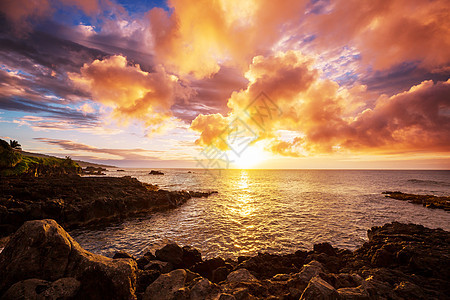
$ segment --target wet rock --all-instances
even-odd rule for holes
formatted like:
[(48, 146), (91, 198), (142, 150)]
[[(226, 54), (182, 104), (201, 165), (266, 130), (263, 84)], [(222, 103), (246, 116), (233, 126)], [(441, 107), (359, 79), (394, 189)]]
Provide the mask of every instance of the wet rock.
[(418, 286), (410, 282), (406, 281), (402, 281), (401, 283), (397, 285), (394, 289), (394, 293), (399, 297), (406, 299), (425, 299), (426, 297), (422, 289)]
[(278, 274), (274, 276), (270, 279), (273, 281), (286, 281), (292, 277), (288, 274)]
[(183, 251), (181, 247), (174, 243), (173, 243), (165, 245), (163, 248), (160, 249), (155, 251), (155, 255), (157, 259), (162, 261), (169, 262), (174, 266), (178, 266), (182, 264), (183, 260)]
[(424, 195), (410, 194), (404, 193), (397, 191), (396, 192), (388, 191), (381, 193), (386, 195), (386, 197), (399, 200), (407, 201), (414, 204), (421, 204), (425, 207), (435, 209), (443, 209), (446, 211), (450, 211), (450, 196), (442, 196), (442, 197), (431, 195)]
[(231, 272), (227, 277), (227, 281), (230, 282), (239, 282), (254, 281), (258, 280), (246, 269), (242, 269), (244, 268)]
[(236, 300), (236, 298), (232, 295), (226, 293), (222, 293), (221, 295), (220, 293), (219, 300)]
[(318, 253), (312, 252), (314, 253), (309, 254), (306, 259), (305, 261), (309, 262), (310, 261), (315, 260), (321, 263), (327, 271), (335, 273), (338, 273), (340, 269), (342, 262), (340, 258), (336, 256), (330, 256), (324, 253)]
[(37, 279), (29, 279), (15, 283), (6, 292), (1, 299), (4, 300), (11, 299), (30, 299), (55, 300), (72, 299), (76, 297), (80, 287), (80, 282), (74, 278), (67, 277), (59, 279), (53, 282)]
[(320, 253), (324, 253), (328, 255), (329, 256), (336, 256), (336, 253), (334, 248), (328, 243), (320, 243), (318, 244), (314, 244), (313, 248), (314, 250), (314, 252)]
[(230, 273), (230, 269), (225, 266), (221, 267), (220, 267), (214, 270), (212, 274), (212, 282), (217, 283), (218, 283), (227, 279), (227, 277)]
[(3, 300), (26, 299), (36, 299), (49, 287), (50, 283), (49, 281), (38, 279), (28, 279), (26, 280), (20, 281), (11, 286), (1, 298)]
[(194, 271), (202, 276), (212, 280), (212, 277), (213, 271), (220, 267), (221, 267), (225, 266), (225, 262), (222, 258), (218, 257), (220, 258), (215, 258), (211, 259), (198, 263), (191, 268), (193, 272)]
[(174, 295), (178, 290), (183, 288), (185, 283), (186, 277), (186, 271), (182, 269), (177, 269), (167, 274), (163, 274), (158, 277), (154, 282), (147, 287), (143, 296), (143, 300), (167, 300), (174, 299)]
[(251, 256), (239, 256), (238, 259), (238, 263), (241, 263), (251, 258)]
[(114, 254), (113, 259), (125, 258), (134, 259), (132, 260), (136, 259), (128, 253), (124, 251), (119, 251)]
[(168, 273), (174, 269), (173, 265), (169, 262), (165, 262), (157, 260), (152, 260), (142, 269), (147, 270), (155, 270), (160, 272), (161, 273)]
[(137, 278), (136, 293), (143, 293), (147, 287), (157, 279), (161, 274), (159, 271), (155, 270), (146, 270), (144, 271), (140, 270), (137, 274)]
[(137, 259), (137, 262), (138, 268), (142, 269), (152, 260), (156, 260), (156, 257), (149, 251), (145, 253), (141, 258)]
[(185, 270), (187, 275), (186, 278), (186, 283), (190, 283), (195, 280), (201, 277), (198, 273), (193, 272), (188, 269)]
[(188, 246), (184, 246), (182, 249), (182, 262), (183, 268), (189, 268), (191, 267), (197, 263), (202, 262), (202, 260), (201, 253), (196, 249), (192, 247)]
[(337, 289), (337, 291), (341, 299), (352, 300), (370, 300), (371, 298), (367, 291), (361, 286), (357, 287), (351, 288), (343, 288)]
[(311, 262), (305, 265), (300, 272), (292, 275), (288, 282), (288, 286), (294, 288), (301, 290), (302, 290), (307, 286), (309, 282), (312, 278), (317, 276), (324, 271), (323, 265), (316, 261), (311, 261)]
[(87, 166), (87, 167), (81, 170), (81, 173), (84, 175), (104, 175), (106, 174), (102, 172), (104, 171), (107, 171), (107, 169), (100, 167)]
[[(52, 177), (35, 177), (8, 178), (8, 180), (0, 180), (0, 229), (0, 237), (9, 235), (20, 227), (25, 221), (30, 220), (50, 218), (55, 220), (66, 228), (71, 228), (93, 223), (105, 223), (151, 212), (173, 208), (183, 204), (189, 199), (193, 197), (189, 192), (181, 191), (164, 191), (153, 185), (143, 183), (129, 176), (119, 177), (91, 177), (67, 176)], [(212, 192), (205, 192), (200, 195), (204, 197), (209, 196)]]
[(241, 300), (248, 299), (250, 298), (250, 294), (248, 288), (242, 287), (241, 288), (237, 288), (233, 293), (233, 297), (237, 300)]
[[(200, 252), (190, 247), (179, 248), (176, 244), (165, 245), (157, 255), (167, 260), (181, 257), (180, 266), (191, 265), (190, 270), (173, 270), (172, 262), (157, 260), (150, 251), (136, 261), (121, 253), (124, 258), (112, 259), (92, 254), (84, 250), (60, 227), (52, 220), (28, 222), (16, 233), (0, 255), (0, 296), (5, 293), (15, 298), (25, 295), (37, 299), (46, 295), (60, 295), (62, 299), (76, 293), (75, 298), (104, 299), (132, 299), (136, 297), (150, 299), (297, 299), (377, 299), (446, 299), (450, 292), (448, 274), (450, 233), (439, 229), (428, 229), (418, 225), (394, 223), (372, 228), (369, 232), (370, 239), (354, 252), (333, 248), (328, 244), (319, 244), (313, 252), (298, 251), (294, 254), (282, 255), (259, 254), (249, 258), (242, 258), (238, 261), (218, 258), (202, 261)], [(275, 273), (272, 277), (264, 278), (279, 270), (288, 270), (288, 272)], [(336, 255), (330, 255), (332, 249)], [(253, 268), (247, 270), (244, 265)], [(299, 265), (307, 260), (306, 265)]]
[(149, 175), (164, 175), (164, 173), (160, 171), (155, 170), (151, 170), (151, 172), (149, 172)]
[(26, 222), (12, 237), (0, 255), (0, 274), (4, 274), (0, 284), (0, 295), (12, 285), (17, 282), (33, 278), (49, 281), (55, 281), (64, 277), (73, 277), (81, 283), (78, 297), (85, 297), (89, 295), (89, 299), (120, 298), (134, 298), (136, 263), (130, 259), (115, 260), (90, 253), (81, 248), (54, 220), (39, 220)]
[(197, 282), (192, 288), (190, 294), (190, 299), (193, 300), (208, 300), (217, 299), (220, 293), (220, 287), (215, 284), (211, 283), (208, 279), (204, 278), (203, 278)]
[(351, 288), (356, 287), (362, 284), (364, 280), (360, 275), (356, 274), (346, 274), (348, 273), (335, 274), (331, 273), (331, 274), (320, 273), (319, 276), (330, 284), (337, 289), (344, 288)]
[(376, 266), (381, 267), (385, 267), (389, 266), (394, 263), (395, 258), (393, 254), (382, 248), (376, 251), (372, 258), (371, 263)]
[[(268, 279), (272, 277), (277, 274), (285, 273), (285, 274), (298, 272), (303, 265), (305, 260), (306, 256), (300, 255), (276, 255), (264, 253), (258, 253), (258, 255), (245, 260), (239, 265), (239, 268), (244, 268), (250, 271), (259, 279)], [(302, 252), (298, 252), (302, 254)]]
[(178, 289), (174, 294), (173, 299), (180, 300), (190, 300), (190, 292), (189, 288), (185, 287)]
[(335, 288), (318, 276), (316, 276), (310, 280), (306, 288), (302, 294), (300, 299), (308, 300), (312, 299), (317, 300), (335, 300), (339, 299), (339, 295)]

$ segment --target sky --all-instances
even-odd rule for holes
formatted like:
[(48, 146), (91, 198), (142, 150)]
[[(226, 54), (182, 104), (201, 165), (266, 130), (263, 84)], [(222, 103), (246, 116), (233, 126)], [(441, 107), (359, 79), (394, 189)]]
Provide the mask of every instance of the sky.
[(266, 0), (171, 0), (167, 1), (89, 0), (2, 0), (0, 7), (0, 138), (18, 140), (24, 150), (124, 167), (155, 168), (207, 168), (432, 169), (450, 169), (450, 3), (446, 0), (288, 0), (281, 2)]

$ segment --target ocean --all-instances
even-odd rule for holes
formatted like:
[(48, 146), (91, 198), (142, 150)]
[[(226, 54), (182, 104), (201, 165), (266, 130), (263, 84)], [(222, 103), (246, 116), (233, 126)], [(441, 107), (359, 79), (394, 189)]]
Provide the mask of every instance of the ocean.
[(104, 227), (74, 230), (69, 233), (86, 249), (95, 253), (110, 256), (120, 249), (138, 256), (149, 250), (158, 249), (168, 242), (175, 242), (182, 246), (189, 245), (200, 250), (204, 258), (218, 257), (235, 258), (241, 255), (253, 255), (259, 252), (280, 253), (292, 253), (298, 250), (311, 250), (315, 243), (328, 242), (337, 247), (354, 250), (367, 240), (367, 229), (393, 221), (421, 224), (427, 227), (450, 230), (450, 213), (384, 197), (382, 191), (396, 191), (421, 194), (450, 195), (450, 171), (378, 170), (242, 170), (160, 169), (166, 175), (148, 175), (150, 169), (125, 169), (125, 172), (107, 171), (107, 176), (132, 176), (143, 182), (156, 184), (161, 188), (171, 190), (218, 191), (207, 198), (193, 198), (179, 208), (142, 217), (130, 219)]

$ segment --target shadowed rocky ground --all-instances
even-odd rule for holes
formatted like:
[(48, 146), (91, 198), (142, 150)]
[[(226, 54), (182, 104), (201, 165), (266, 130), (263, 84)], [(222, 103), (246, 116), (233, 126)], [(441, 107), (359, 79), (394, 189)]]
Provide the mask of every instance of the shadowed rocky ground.
[(440, 229), (429, 229), (419, 225), (395, 223), (373, 228), (368, 231), (369, 240), (354, 252), (335, 248), (327, 243), (317, 244), (312, 251), (300, 251), (285, 255), (259, 254), (253, 257), (240, 257), (237, 261), (218, 258), (203, 261), (199, 251), (188, 246), (180, 247), (175, 244), (169, 244), (153, 253), (149, 252), (137, 259), (124, 252), (117, 252), (113, 259), (90, 253), (81, 248), (54, 220), (27, 221), (12, 237), (0, 256), (0, 299), (137, 299), (249, 299), (449, 299), (450, 291), (450, 233)]
[(66, 228), (70, 228), (91, 223), (106, 222), (125, 218), (129, 216), (177, 207), (193, 197), (206, 197), (212, 193), (179, 191), (173, 192), (160, 189), (156, 186), (139, 182), (136, 178), (126, 177), (81, 177), (77, 175), (47, 177), (3, 177), (0, 181), (0, 236), (7, 236), (19, 228), (25, 221), (29, 220), (50, 218), (55, 220)]

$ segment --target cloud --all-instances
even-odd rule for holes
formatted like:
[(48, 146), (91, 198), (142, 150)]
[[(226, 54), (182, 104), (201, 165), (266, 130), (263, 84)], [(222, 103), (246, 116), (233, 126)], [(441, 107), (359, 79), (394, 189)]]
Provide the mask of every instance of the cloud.
[(450, 135), (450, 80), (434, 83), (430, 81), (425, 81), (418, 85), (412, 87), (407, 91), (388, 97), (382, 96), (378, 99), (374, 108), (365, 110), (357, 116), (353, 122), (349, 123), (349, 130), (348, 135), (342, 142), (342, 146), (352, 149), (359, 149), (370, 148), (379, 149), (384, 152), (403, 151), (450, 151), (450, 143), (448, 139)]
[(56, 145), (65, 150), (78, 152), (88, 152), (92, 153), (101, 154), (111, 155), (115, 157), (114, 159), (129, 160), (138, 160), (142, 161), (151, 160), (158, 160), (157, 155), (160, 154), (160, 151), (140, 149), (141, 148), (133, 149), (121, 149), (99, 148), (92, 146), (67, 140), (46, 138), (34, 138), (35, 140), (52, 145)]
[(371, 65), (376, 69), (387, 69), (395, 65), (410, 61), (418, 61), (422, 67), (431, 70), (447, 65), (450, 60), (450, 54), (447, 50), (450, 46), (450, 19), (448, 15), (448, 1), (444, 0), (423, 1), (419, 0), (368, 1), (350, 0), (331, 0), (325, 12), (311, 14), (306, 23), (302, 24), (302, 29), (316, 35), (314, 43), (323, 49), (340, 47), (348, 45), (356, 47), (361, 53), (363, 62)]
[(170, 108), (173, 105), (176, 98), (188, 98), (192, 90), (181, 85), (179, 80), (176, 76), (168, 74), (162, 66), (156, 66), (155, 71), (151, 73), (142, 71), (138, 64), (134, 65), (128, 63), (126, 57), (120, 55), (116, 55), (102, 60), (95, 60), (91, 63), (87, 63), (80, 69), (80, 73), (69, 73), (68, 76), (76, 86), (81, 88), (90, 93), (93, 100), (104, 105), (113, 108), (112, 116), (121, 121), (127, 123), (131, 120), (141, 120), (146, 127), (150, 127), (156, 130), (162, 126), (172, 115)]
[(204, 146), (209, 145), (215, 143), (217, 147), (223, 150), (227, 150), (227, 146), (222, 142), (216, 140), (222, 132), (226, 129), (231, 120), (231, 118), (224, 117), (219, 113), (215, 114), (211, 114), (207, 115), (200, 114), (192, 121), (190, 129), (201, 132), (200, 139), (196, 140), (196, 144)]
[(189, 123), (200, 114), (222, 113), (224, 114), (228, 111), (227, 104), (228, 99), (234, 91), (246, 88), (248, 81), (240, 71), (234, 68), (222, 67), (218, 72), (209, 78), (198, 80), (190, 80), (189, 85), (195, 93), (190, 97), (188, 101), (177, 101), (171, 109), (176, 117)]
[(92, 15), (99, 12), (99, 4), (97, 0), (61, 0), (57, 1), (47, 0), (5, 0), (0, 2), (0, 14), (4, 15), (8, 21), (12, 23), (13, 30), (18, 34), (22, 35), (29, 32), (32, 28), (32, 23), (47, 18), (52, 15), (56, 7), (63, 5), (77, 7), (87, 14)]
[(290, 0), (284, 1), (282, 6), (270, 0), (258, 1), (212, 1), (205, 0), (197, 1), (195, 7), (189, 0), (172, 0), (167, 3), (172, 11), (168, 12), (160, 8), (153, 8), (148, 15), (153, 33), (155, 52), (157, 61), (182, 74), (192, 74), (199, 78), (207, 77), (219, 71), (221, 65), (227, 65), (238, 66), (244, 69), (255, 55), (266, 53), (279, 38), (282, 31), (290, 22), (296, 22), (302, 14), (307, 1)]
[(70, 115), (65, 118), (62, 116), (53, 116), (47, 115), (45, 116), (28, 115), (12, 120), (11, 122), (20, 126), (25, 126), (29, 127), (35, 131), (66, 131), (70, 130), (98, 135), (108, 135), (121, 133), (122, 130), (105, 124), (94, 118), (84, 118), (80, 117), (78, 120)]
[[(263, 57), (255, 57), (246, 75), (249, 81), (247, 89), (233, 93), (228, 102), (230, 112), (226, 117), (219, 114), (198, 116), (191, 124), (191, 129), (201, 133), (197, 143), (204, 146), (217, 143), (221, 145), (218, 138), (232, 119), (238, 117), (257, 132), (258, 139), (265, 142), (268, 150), (286, 156), (299, 156), (306, 152), (310, 154), (349, 151), (355, 152), (388, 153), (395, 151), (450, 151), (450, 144), (446, 137), (450, 136), (450, 81), (440, 82), (425, 81), (407, 91), (399, 93), (390, 97), (383, 95), (371, 100), (372, 93), (367, 93), (365, 86), (356, 85), (351, 88), (340, 87), (336, 82), (321, 78), (319, 71), (313, 68), (314, 61), (298, 52), (290, 51)], [(279, 130), (296, 132), (297, 136), (291, 141), (281, 139)], [(259, 96), (261, 91), (270, 96), (266, 100)], [(258, 125), (258, 117), (262, 118)]]

